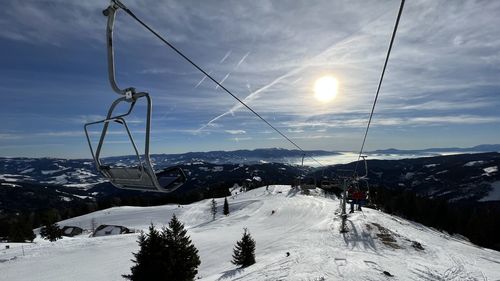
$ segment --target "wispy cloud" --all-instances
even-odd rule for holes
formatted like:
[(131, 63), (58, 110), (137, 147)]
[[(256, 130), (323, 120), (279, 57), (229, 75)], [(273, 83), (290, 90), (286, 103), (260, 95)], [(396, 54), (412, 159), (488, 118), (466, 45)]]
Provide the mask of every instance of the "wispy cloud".
[(0, 133), (0, 140), (14, 140), (22, 138), (20, 135), (7, 133)]
[(244, 134), (247, 132), (244, 130), (225, 130), (226, 133), (234, 135)]
[[(468, 125), (494, 123), (500, 123), (500, 117), (490, 116), (464, 115), (446, 115), (442, 116), (410, 117), (391, 117), (377, 116), (373, 121), (372, 126), (440, 126), (454, 124), (463, 125), (467, 124)], [(325, 130), (325, 128), (365, 128), (367, 123), (367, 118), (340, 118), (338, 119), (303, 121), (291, 121), (282, 123), (282, 126), (293, 128), (313, 128), (321, 130)], [(288, 130), (293, 132), (293, 129)]]
[[(196, 63), (222, 82), (230, 90), (273, 124), (305, 146), (329, 148), (334, 143), (338, 148), (351, 147), (363, 135), (399, 3), (395, 1), (319, 0), (312, 5), (306, 1), (283, 2), (261, 1), (214, 3), (205, 1), (195, 2), (167, 0), (151, 5), (143, 1), (127, 0), (125, 4)], [(495, 142), (500, 138), (499, 124), (500, 60), (500, 31), (497, 27), (500, 1), (448, 1), (416, 0), (406, 4), (373, 121), (375, 138), (370, 138), (369, 146), (385, 146), (390, 142), (421, 147), (449, 141), (458, 146), (468, 143)], [(56, 138), (66, 143), (64, 153), (73, 153), (75, 143), (84, 143), (82, 124), (104, 118), (108, 106), (117, 96), (111, 93), (105, 67), (105, 19), (100, 11), (108, 4), (101, 1), (28, 0), (4, 2), (0, 14), (0, 50), (7, 55), (0, 66), (1, 91), (7, 94), (2, 104), (0, 131), (1, 146), (33, 143), (54, 143)], [(178, 56), (123, 13), (119, 13), (115, 28), (117, 79), (122, 87), (132, 86), (150, 93), (154, 101), (152, 137), (163, 150), (220, 149), (267, 146), (286, 146), (281, 138), (239, 105)], [(312, 90), (314, 81), (323, 75), (334, 75), (339, 81), (339, 92), (335, 100), (326, 104), (315, 101)], [(134, 129), (143, 123), (144, 104), (140, 101), (136, 107), (137, 117), (129, 122)], [(422, 137), (407, 139), (400, 131), (407, 129)], [(251, 141), (236, 140), (231, 137), (249, 137)], [(133, 133), (144, 136), (142, 128)], [(23, 156), (28, 152), (17, 149)]]
[(230, 140), (237, 142), (244, 141), (248, 141), (253, 139), (250, 137), (233, 137), (235, 138), (230, 138)]

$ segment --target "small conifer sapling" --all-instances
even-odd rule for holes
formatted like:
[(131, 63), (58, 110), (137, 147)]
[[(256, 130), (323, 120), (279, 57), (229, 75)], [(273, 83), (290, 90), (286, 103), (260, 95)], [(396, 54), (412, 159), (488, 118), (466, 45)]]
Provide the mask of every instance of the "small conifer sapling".
[(227, 216), (227, 214), (228, 216), (230, 212), (229, 211), (229, 207), (228, 203), (227, 198), (225, 198), (224, 203), (223, 210), (223, 214)]
[(241, 240), (237, 242), (233, 250), (232, 259), (233, 257), (232, 263), (236, 265), (240, 265), (242, 267), (246, 267), (251, 265), (255, 263), (255, 246), (256, 244), (249, 232), (245, 227), (244, 232)]

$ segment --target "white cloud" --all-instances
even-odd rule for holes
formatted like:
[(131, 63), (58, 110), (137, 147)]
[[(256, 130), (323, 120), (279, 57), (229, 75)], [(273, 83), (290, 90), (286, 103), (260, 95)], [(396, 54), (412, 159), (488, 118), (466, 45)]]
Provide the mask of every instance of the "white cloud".
[(225, 130), (226, 133), (234, 135), (245, 134), (246, 134), (246, 131), (244, 130)]
[(21, 136), (17, 134), (5, 133), (0, 133), (0, 140), (14, 140), (22, 138)]

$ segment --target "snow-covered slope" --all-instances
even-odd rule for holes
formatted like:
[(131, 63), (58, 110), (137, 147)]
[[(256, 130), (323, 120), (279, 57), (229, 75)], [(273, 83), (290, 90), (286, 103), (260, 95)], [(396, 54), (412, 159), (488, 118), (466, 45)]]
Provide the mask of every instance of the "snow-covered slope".
[[(287, 186), (270, 186), (268, 191), (263, 187), (228, 198), (231, 212), (229, 216), (218, 215), (214, 222), (209, 212), (210, 200), (201, 201), (190, 205), (170, 205), (154, 207), (125, 207), (113, 208), (62, 221), (60, 225), (75, 225), (90, 229), (93, 219), (99, 224), (116, 224), (135, 229), (146, 229), (152, 221), (159, 227), (166, 224), (174, 213), (184, 222), (194, 243), (199, 250), (201, 262), (198, 276), (203, 280), (500, 280), (500, 252), (484, 249), (412, 222), (369, 209), (350, 215), (348, 224), (351, 231), (345, 234), (339, 234), (338, 200), (323, 197), (318, 191), (309, 196), (299, 194)], [(63, 239), (53, 243), (37, 239), (35, 244), (24, 244), (24, 256), (20, 245), (12, 245), (9, 250), (0, 244), (0, 280), (38, 280), (42, 281), (67, 280), (123, 280), (120, 275), (128, 273), (131, 266), (132, 253), (137, 251), (137, 233), (112, 236), (91, 238), (86, 235)], [(257, 243), (256, 256), (257, 264), (244, 269), (238, 269), (230, 263), (233, 245), (240, 239), (244, 227), (248, 228)], [(389, 272), (393, 277), (385, 276), (384, 271)], [(218, 200), (218, 204), (221, 209), (223, 200)]]

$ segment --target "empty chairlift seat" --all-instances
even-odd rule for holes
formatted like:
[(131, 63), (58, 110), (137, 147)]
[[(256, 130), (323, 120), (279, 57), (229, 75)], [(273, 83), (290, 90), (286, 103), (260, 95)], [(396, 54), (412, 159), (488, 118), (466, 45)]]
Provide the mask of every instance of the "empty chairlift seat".
[[(155, 172), (149, 155), (149, 144), (151, 121), (151, 99), (147, 93), (134, 93), (131, 98), (121, 97), (114, 102), (109, 110), (106, 118), (102, 120), (85, 124), (85, 131), (87, 139), (97, 170), (116, 187), (124, 189), (145, 191), (168, 192), (172, 192), (184, 184), (187, 180), (184, 171), (179, 167), (171, 167), (161, 170)], [(135, 153), (135, 166), (112, 165), (104, 164), (100, 156), (103, 146), (106, 141), (106, 136), (111, 122), (115, 122), (120, 124), (124, 127)], [(139, 151), (128, 126), (125, 119), (132, 111), (138, 99), (145, 98), (147, 102), (146, 133), (145, 140), (144, 155), (140, 155)], [(100, 123), (102, 127), (100, 138), (95, 151), (90, 137), (89, 127)], [(113, 112), (117, 105), (122, 102), (130, 102), (129, 110), (124, 114), (113, 116)]]

